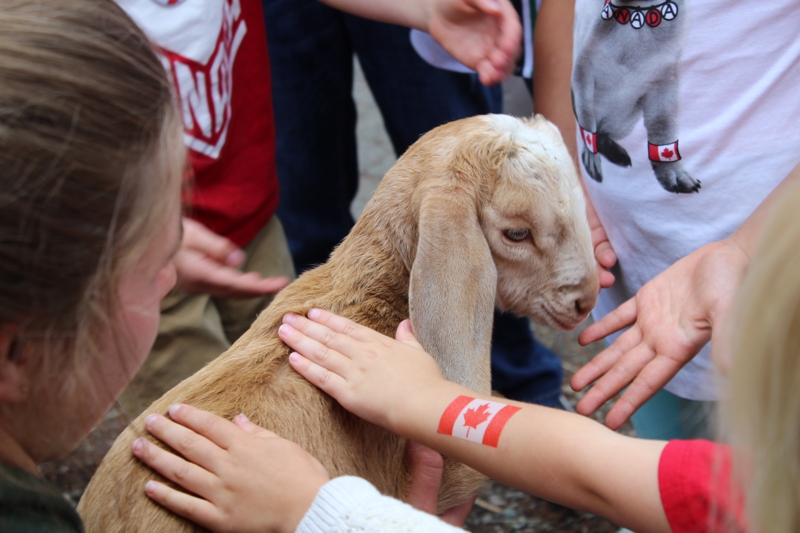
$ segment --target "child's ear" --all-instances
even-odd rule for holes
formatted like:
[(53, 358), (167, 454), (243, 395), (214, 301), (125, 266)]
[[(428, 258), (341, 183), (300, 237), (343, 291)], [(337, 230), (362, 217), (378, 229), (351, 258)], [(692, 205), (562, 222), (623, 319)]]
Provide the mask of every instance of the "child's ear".
[(30, 385), (27, 365), (21, 352), (21, 347), (19, 343), (19, 329), (12, 327), (0, 327), (0, 402), (9, 403), (15, 403), (27, 400)]

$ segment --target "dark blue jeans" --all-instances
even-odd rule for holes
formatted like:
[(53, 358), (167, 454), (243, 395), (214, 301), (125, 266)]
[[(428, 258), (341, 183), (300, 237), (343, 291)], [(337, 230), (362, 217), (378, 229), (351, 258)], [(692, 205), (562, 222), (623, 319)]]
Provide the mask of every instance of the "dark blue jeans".
[[(263, 0), (272, 73), (272, 87), (277, 135), (276, 153), (281, 198), (277, 213), (284, 227), (298, 273), (326, 261), (331, 251), (349, 232), (354, 222), (350, 213), (350, 205), (357, 192), (358, 176), (355, 133), (356, 111), (352, 97), (353, 53), (357, 55), (367, 81), (381, 112), (396, 154), (400, 155), (424, 133), (446, 122), (482, 113), (499, 113), (502, 109), (502, 91), (500, 87), (484, 87), (474, 75), (453, 73), (429, 66), (412, 49), (407, 28), (370, 21), (342, 13), (314, 0)], [(496, 389), (510, 397), (555, 403), (560, 389), (561, 369), (557, 356), (534, 341), (526, 320), (504, 315), (494, 329), (503, 335), (493, 337), (493, 379), (499, 379)], [(496, 352), (501, 361), (494, 361)]]

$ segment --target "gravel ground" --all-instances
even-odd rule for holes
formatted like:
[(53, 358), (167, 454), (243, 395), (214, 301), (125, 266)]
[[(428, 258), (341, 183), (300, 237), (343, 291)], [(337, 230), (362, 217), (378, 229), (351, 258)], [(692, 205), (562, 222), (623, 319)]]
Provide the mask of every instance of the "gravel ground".
[[(526, 532), (594, 532), (599, 533), (616, 532), (618, 527), (602, 518), (589, 514), (574, 511), (528, 495), (495, 482), (490, 482), (480, 493), (477, 501), (465, 524), (465, 529), (474, 533)], [(76, 505), (96, 468), (116, 437), (128, 423), (128, 418), (117, 409), (112, 409), (101, 424), (82, 442), (78, 449), (63, 460), (42, 464), (41, 470), (44, 477), (61, 489), (66, 499)], [(578, 331), (569, 334), (559, 333), (542, 326), (535, 325), (536, 336), (540, 341), (554, 349), (562, 358), (565, 371), (564, 395), (573, 407), (580, 398), (580, 393), (573, 392), (567, 384), (574, 372), (594, 355), (601, 347), (599, 342), (584, 348), (579, 346), (575, 340)], [(628, 424), (620, 431), (632, 435), (632, 428)], [(595, 414), (600, 421), (608, 408)]]

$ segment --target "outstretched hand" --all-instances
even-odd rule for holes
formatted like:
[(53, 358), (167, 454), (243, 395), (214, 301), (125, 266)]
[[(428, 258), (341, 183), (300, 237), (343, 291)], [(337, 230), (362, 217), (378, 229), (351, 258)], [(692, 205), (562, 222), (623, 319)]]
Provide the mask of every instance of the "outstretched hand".
[(395, 432), (400, 432), (396, 426), (398, 411), (408, 401), (423, 396), (419, 392), (445, 382), (435, 361), (422, 348), (412, 333), (410, 321), (404, 320), (397, 328), (397, 341), (340, 316), (318, 309), (311, 309), (307, 318), (293, 314), (286, 314), (278, 332), (281, 339), (296, 351), (288, 357), (292, 367), (312, 383), (335, 399), (344, 407), (361, 418)]
[(607, 415), (606, 426), (618, 429), (634, 412), (660, 389), (711, 340), (715, 339), (728, 313), (749, 261), (747, 255), (733, 241), (724, 240), (705, 245), (677, 262), (642, 287), (634, 297), (580, 334), (579, 342), (584, 345), (594, 342), (626, 327), (632, 327), (573, 376), (571, 383), (573, 390), (581, 390), (597, 379), (596, 383), (577, 404), (578, 413), (589, 415), (627, 386), (626, 390)]
[(214, 233), (198, 222), (183, 217), (183, 235), (180, 248), (173, 261), (178, 275), (177, 286), (185, 292), (207, 294), (217, 297), (234, 298), (243, 298), (254, 297), (277, 293), (291, 281), (287, 277), (263, 278), (257, 272), (243, 272), (237, 269), (245, 260), (245, 253), (229, 240)]
[(493, 85), (500, 82), (511, 73), (517, 58), (522, 40), (522, 28), (516, 12), (508, 0), (450, 0), (445, 2), (435, 2), (428, 23), (427, 31), (456, 59), (468, 67), (478, 72), (481, 82), (486, 85)]

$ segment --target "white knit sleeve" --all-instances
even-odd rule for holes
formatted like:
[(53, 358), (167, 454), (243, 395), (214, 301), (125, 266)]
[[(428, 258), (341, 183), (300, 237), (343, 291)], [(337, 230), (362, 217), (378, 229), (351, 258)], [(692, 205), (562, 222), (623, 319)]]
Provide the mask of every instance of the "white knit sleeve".
[(416, 532), (435, 533), (464, 533), (463, 529), (458, 529), (443, 522), (434, 516), (418, 510), (393, 498), (381, 495), (368, 481), (357, 477), (343, 476), (331, 480), (321, 488), (310, 508), (297, 528), (296, 533), (395, 533), (412, 533)]

